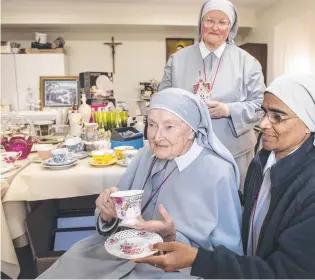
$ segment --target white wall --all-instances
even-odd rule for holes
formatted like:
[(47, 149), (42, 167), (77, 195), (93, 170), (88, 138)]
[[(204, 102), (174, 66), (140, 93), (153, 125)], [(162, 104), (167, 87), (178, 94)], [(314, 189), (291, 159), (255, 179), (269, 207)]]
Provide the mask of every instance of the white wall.
[[(166, 62), (166, 47), (165, 38), (170, 37), (191, 38), (195, 38), (197, 33), (194, 28), (190, 31), (153, 29), (149, 30), (143, 30), (120, 32), (49, 32), (48, 41), (52, 41), (59, 36), (63, 36), (66, 41), (66, 47), (68, 66), (68, 75), (77, 75), (81, 72), (88, 71), (112, 71), (112, 62), (111, 49), (102, 43), (111, 41), (111, 36), (115, 36), (115, 41), (124, 43), (116, 48), (116, 74), (114, 75), (115, 93), (117, 99), (138, 99), (140, 95), (140, 87), (139, 82), (153, 79), (160, 80), (163, 74), (163, 70)], [(16, 40), (22, 43), (22, 47), (30, 47), (31, 41), (34, 40), (35, 33), (23, 32), (2, 32), (2, 40)]]
[[(166, 60), (166, 53), (165, 38), (197, 38), (197, 26), (199, 10), (203, 0), (183, 1), (176, 3), (167, 0), (147, 1), (133, 1), (65, 0), (3, 0), (1, 13), (2, 33), (2, 40), (15, 40), (21, 42), (23, 47), (29, 47), (36, 31), (48, 33), (49, 42), (61, 35), (66, 41), (66, 50), (68, 58), (68, 75), (76, 75), (85, 71), (112, 71), (111, 49), (102, 43), (110, 41), (112, 35), (116, 40), (124, 44), (116, 48), (116, 73), (114, 77), (116, 99), (138, 99), (140, 94), (140, 87), (139, 82), (154, 79), (161, 80)], [(239, 8), (240, 26), (247, 31), (256, 24), (255, 12), (248, 8)], [(243, 40), (244, 34), (235, 41), (239, 42)]]
[(276, 4), (269, 8), (257, 14), (257, 28), (253, 29), (250, 35), (246, 38), (246, 42), (268, 43), (268, 66), (267, 83), (269, 83), (276, 77), (284, 73), (290, 73), (298, 71), (311, 72), (315, 73), (315, 34), (314, 30), (315, 24), (315, 0), (279, 0)]
[[(163, 1), (159, 0), (155, 1), (120, 1), (116, 0), (112, 1), (88, 0), (69, 0), (65, 1), (61, 0), (2, 0), (2, 7), (1, 20), (2, 24), (112, 24), (145, 25), (162, 25), (185, 26), (196, 26), (198, 20), (198, 16), (203, 0), (179, 1), (175, 3), (171, 1)], [(256, 20), (254, 11), (249, 8), (239, 8), (238, 11), (240, 19), (239, 26), (255, 26)]]

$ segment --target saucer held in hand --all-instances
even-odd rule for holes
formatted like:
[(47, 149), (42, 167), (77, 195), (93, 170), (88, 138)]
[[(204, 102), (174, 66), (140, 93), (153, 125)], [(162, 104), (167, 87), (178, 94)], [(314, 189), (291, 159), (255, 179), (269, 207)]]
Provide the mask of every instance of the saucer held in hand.
[(151, 250), (149, 246), (163, 241), (162, 237), (156, 233), (150, 232), (143, 230), (124, 230), (126, 231), (121, 231), (113, 235), (106, 240), (104, 246), (107, 252), (116, 257), (124, 259), (134, 259), (146, 257), (153, 255), (157, 252), (152, 250)]

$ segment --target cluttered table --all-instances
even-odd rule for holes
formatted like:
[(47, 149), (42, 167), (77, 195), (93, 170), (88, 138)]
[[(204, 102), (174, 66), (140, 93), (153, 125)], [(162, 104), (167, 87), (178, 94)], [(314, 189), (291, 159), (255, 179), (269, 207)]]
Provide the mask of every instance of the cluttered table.
[[(30, 210), (28, 201), (36, 201), (76, 197), (93, 195), (101, 193), (104, 189), (117, 185), (127, 166), (134, 157), (138, 149), (144, 146), (142, 133), (132, 127), (127, 127), (127, 119), (128, 115), (125, 110), (107, 112), (103, 111), (89, 112), (89, 116), (75, 111), (71, 113), (64, 109), (57, 112), (56, 122), (55, 126), (52, 121), (37, 121), (33, 123), (21, 114), (16, 115), (12, 114), (1, 130), (1, 146), (6, 150), (1, 152), (1, 243), (1, 271), (12, 278), (17, 278), (20, 272), (20, 268), (14, 247), (22, 247), (27, 244), (26, 233), (24, 222)], [(69, 119), (69, 124), (65, 121), (65, 119)], [(89, 122), (92, 116), (93, 122)]]
[(82, 196), (94, 194), (98, 194), (107, 188), (117, 185), (122, 174), (125, 172), (126, 168), (118, 165), (114, 165), (102, 168), (96, 168), (89, 165), (88, 162), (89, 158), (79, 160), (78, 164), (68, 169), (58, 170), (52, 170), (43, 168), (40, 164), (32, 163), (23, 170), (15, 177), (3, 198), (3, 202), (16, 201), (29, 201), (50, 199)]
[(32, 162), (32, 159), (24, 160), (20, 169), (11, 172), (6, 176), (1, 179), (2, 216), (1, 223), (1, 241), (5, 246), (2, 245), (1, 256), (2, 267), (6, 274), (14, 278), (18, 276), (20, 270), (12, 241), (24, 235), (25, 233), (24, 221), (26, 217), (25, 201), (31, 201), (82, 196), (95, 194), (99, 194), (104, 189), (117, 185), (126, 168), (117, 164), (105, 167), (93, 167), (87, 162), (92, 158), (88, 157), (79, 161), (76, 165), (70, 168), (61, 170), (52, 170), (43, 168), (41, 164)]

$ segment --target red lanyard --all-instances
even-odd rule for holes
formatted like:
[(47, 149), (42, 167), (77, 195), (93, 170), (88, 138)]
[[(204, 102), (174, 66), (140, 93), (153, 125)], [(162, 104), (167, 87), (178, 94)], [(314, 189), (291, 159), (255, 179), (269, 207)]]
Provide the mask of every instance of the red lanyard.
[[(146, 203), (142, 209), (141, 212), (144, 213), (144, 212), (147, 208), (149, 204), (165, 182), (168, 180), (171, 175), (177, 168), (177, 165), (165, 178), (156, 190), (151, 196)], [(144, 189), (145, 185), (146, 185), (147, 181), (151, 175), (152, 170), (154, 165), (157, 160), (156, 158), (155, 158), (151, 165), (151, 167), (142, 189)]]
[[(211, 92), (214, 85), (217, 75), (221, 62), (223, 56), (223, 52), (220, 58), (216, 71), (214, 78), (212, 83), (210, 83), (210, 90)], [(204, 82), (206, 82), (207, 77), (206, 73), (206, 69), (204, 60), (203, 58), (204, 74), (204, 78), (205, 78)]]

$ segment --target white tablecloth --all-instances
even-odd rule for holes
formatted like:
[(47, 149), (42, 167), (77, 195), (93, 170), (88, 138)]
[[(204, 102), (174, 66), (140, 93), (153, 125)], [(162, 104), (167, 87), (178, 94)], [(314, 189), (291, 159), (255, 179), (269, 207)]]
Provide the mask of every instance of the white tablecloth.
[(5, 202), (12, 201), (30, 201), (50, 199), (83, 196), (87, 195), (98, 194), (107, 188), (116, 186), (120, 179), (121, 175), (125, 172), (126, 168), (116, 165), (101, 168), (97, 167), (93, 167), (88, 164), (89, 158), (82, 160), (75, 166), (71, 168), (62, 170), (52, 170), (43, 168), (40, 164), (33, 163), (26, 168), (15, 177), (2, 200)]
[(12, 243), (12, 239), (20, 237), (25, 234), (24, 220), (26, 216), (24, 204), (24, 201), (30, 201), (51, 199), (73, 197), (98, 194), (107, 188), (117, 185), (126, 168), (116, 165), (101, 168), (97, 167), (93, 167), (88, 164), (89, 158), (80, 161), (76, 166), (69, 169), (61, 170), (56, 170), (44, 169), (40, 164), (32, 163), (25, 168), (16, 175), (11, 183), (6, 182), (5, 186), (5, 190), (2, 194), (2, 202), (1, 217), (3, 221), (1, 223), (1, 240), (2, 244), (8, 244), (11, 246), (1, 247), (1, 257), (2, 267), (7, 267), (5, 273), (11, 277), (16, 278), (20, 270)]
[[(20, 272), (20, 268), (17, 257), (15, 253), (14, 245), (13, 240), (17, 240), (21, 236), (19, 232), (23, 231), (24, 225), (24, 221), (26, 214), (23, 202), (15, 202), (3, 203), (2, 200), (10, 186), (11, 183), (15, 176), (31, 162), (28, 160), (18, 161), (21, 165), (21, 169), (16, 169), (2, 175), (0, 180), (1, 184), (1, 271), (12, 278), (17, 278)], [(18, 228), (15, 231), (11, 232), (11, 228)]]

